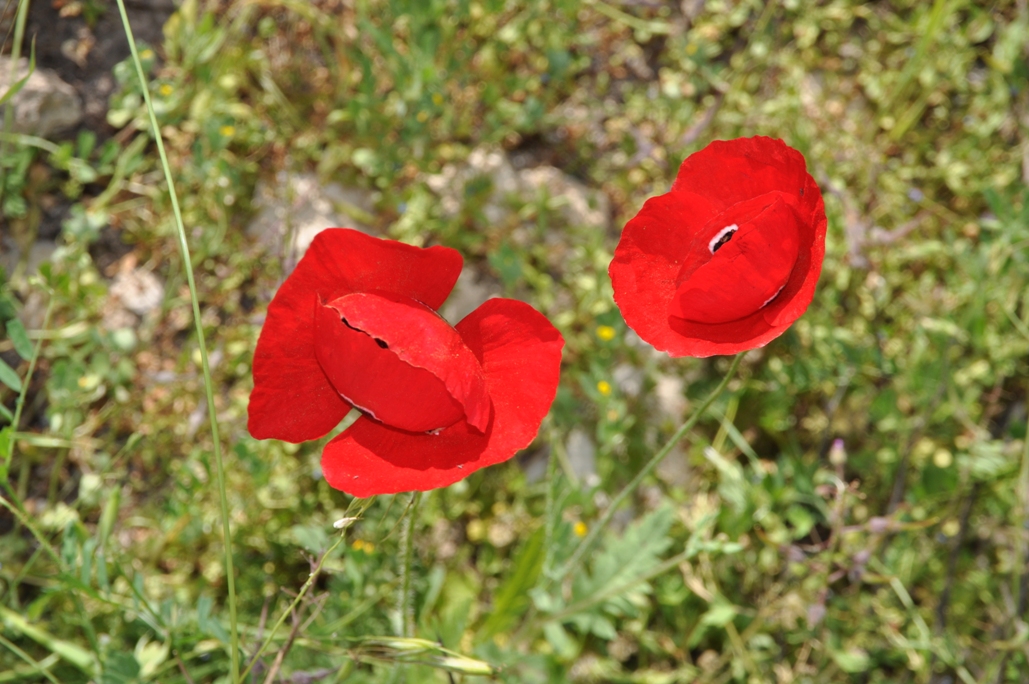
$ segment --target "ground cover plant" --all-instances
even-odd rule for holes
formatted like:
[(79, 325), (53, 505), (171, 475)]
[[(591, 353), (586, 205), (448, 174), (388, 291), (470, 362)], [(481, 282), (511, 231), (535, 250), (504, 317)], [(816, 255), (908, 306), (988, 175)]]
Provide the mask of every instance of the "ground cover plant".
[[(101, 119), (51, 141), (5, 130), (0, 142), (0, 682), (408, 681), (612, 682), (1022, 682), (1029, 671), (1029, 445), (1026, 434), (1029, 361), (1029, 11), (1023, 1), (948, 0), (622, 3), (597, 0), (358, 0), (242, 2), (186, 0), (137, 51), (150, 108), (125, 42)], [(443, 313), (452, 325), (488, 295), (524, 300), (552, 322), (565, 340), (557, 395), (535, 441), (517, 456), (431, 493), (356, 499), (330, 488), (320, 466), (326, 438), (297, 445), (252, 438), (246, 428), (255, 347), (273, 295), (297, 263), (304, 196), (277, 222), (289, 231), (271, 240), (253, 226), (265, 210), (260, 189), (304, 195), (300, 177), (352, 190), (337, 209), (376, 237), (458, 250), (466, 266)], [(827, 251), (807, 313), (766, 346), (736, 357), (678, 358), (655, 352), (622, 321), (607, 272), (623, 229), (648, 199), (668, 192), (683, 159), (714, 141), (759, 135), (779, 138), (802, 154), (825, 199)], [(123, 14), (117, 3), (11, 2), (5, 51), (32, 52), (30, 12), (63, 11), (83, 45)], [(49, 69), (68, 56), (47, 52), (41, 32), (35, 66)], [(652, 472), (646, 466), (683, 426), (690, 427)], [(152, 111), (177, 198), (166, 183)], [(42, 238), (56, 241), (44, 259), (35, 258)]]

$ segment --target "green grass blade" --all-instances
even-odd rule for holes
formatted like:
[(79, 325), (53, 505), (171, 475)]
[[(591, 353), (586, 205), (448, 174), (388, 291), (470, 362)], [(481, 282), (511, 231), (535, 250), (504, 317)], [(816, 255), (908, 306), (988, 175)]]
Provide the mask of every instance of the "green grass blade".
[(182, 216), (170, 168), (146, 79), (123, 0), (118, 0), (118, 7), (147, 109), (154, 137), (168, 188), (179, 239), (179, 244), (191, 297), (195, 326), (200, 352), (218, 482), (225, 553), (225, 562), (230, 620), (231, 682), (239, 682), (239, 647), (238, 624), (230, 521), (223, 460), (214, 397), (213, 387), (194, 274)]
[(93, 678), (97, 673), (97, 664), (90, 652), (73, 643), (56, 638), (43, 630), (31, 624), (21, 615), (0, 605), (0, 620), (6, 629), (20, 634), (38, 643)]

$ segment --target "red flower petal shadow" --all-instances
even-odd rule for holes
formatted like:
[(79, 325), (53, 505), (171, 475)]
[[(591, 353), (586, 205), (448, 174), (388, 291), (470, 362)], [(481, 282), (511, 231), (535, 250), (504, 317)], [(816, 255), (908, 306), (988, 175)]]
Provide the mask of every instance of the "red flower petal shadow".
[(248, 431), (257, 439), (273, 438), (295, 443), (322, 437), (338, 424), (351, 408), (330, 384), (316, 358), (314, 344), (314, 308), (319, 301), (330, 301), (346, 294), (379, 290), (413, 298), (434, 309), (444, 302), (459, 276), (463, 260), (456, 250), (439, 246), (423, 249), (390, 240), (378, 239), (352, 229), (334, 228), (319, 233), (295, 269), (281, 286), (272, 301), (256, 347), (253, 366), (254, 385), (248, 408)]
[(463, 420), (435, 435), (414, 434), (392, 428), (363, 417), (325, 446), (322, 459), (323, 472), (330, 486), (358, 497), (415, 490), (424, 491), (449, 485), (484, 467), (505, 461), (532, 442), (554, 398), (558, 384), (563, 338), (543, 315), (525, 303), (504, 299), (488, 300), (455, 327), (480, 362), (492, 402), (492, 413), (484, 434), (479, 434)]

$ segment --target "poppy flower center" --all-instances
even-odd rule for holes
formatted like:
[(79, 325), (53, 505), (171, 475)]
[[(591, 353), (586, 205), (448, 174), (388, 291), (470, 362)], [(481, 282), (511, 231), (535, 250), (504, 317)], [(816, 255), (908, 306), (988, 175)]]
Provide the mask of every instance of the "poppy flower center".
[(737, 203), (712, 219), (697, 235), (676, 280), (677, 289), (668, 310), (671, 316), (699, 323), (720, 324), (745, 318), (771, 303), (786, 286), (799, 254), (801, 224), (792, 204), (793, 199), (784, 193), (776, 191)]
[(329, 381), (345, 400), (377, 421), (409, 432), (432, 432), (465, 420), (478, 432), (485, 432), (490, 418), (490, 401), (480, 363), (452, 326), (430, 308), (412, 299), (388, 293), (351, 293), (332, 301), (316, 303), (315, 338), (315, 355)]

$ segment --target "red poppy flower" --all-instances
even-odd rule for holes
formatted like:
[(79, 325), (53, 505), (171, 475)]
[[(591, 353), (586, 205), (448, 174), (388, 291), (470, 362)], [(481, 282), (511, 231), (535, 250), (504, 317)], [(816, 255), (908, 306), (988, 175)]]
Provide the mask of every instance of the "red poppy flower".
[(673, 356), (705, 357), (718, 354), (732, 354), (768, 344), (802, 315), (811, 302), (822, 265), (827, 222), (820, 190), (807, 171), (803, 156), (780, 140), (763, 137), (714, 142), (685, 160), (669, 193), (648, 199), (639, 213), (625, 226), (609, 269), (615, 300), (628, 325), (654, 347)]
[(436, 311), (452, 290), (463, 264), (459, 252), (445, 247), (419, 248), (346, 229), (330, 229), (320, 233), (272, 300), (255, 352), (248, 429), (258, 439), (274, 438), (295, 443), (323, 437), (355, 407), (364, 415), (327, 445), (322, 456), (323, 473), (331, 486), (359, 497), (413, 490), (427, 490), (452, 484), (482, 467), (505, 461), (532, 441), (556, 394), (563, 338), (547, 319), (524, 302), (492, 298), (452, 328)]

